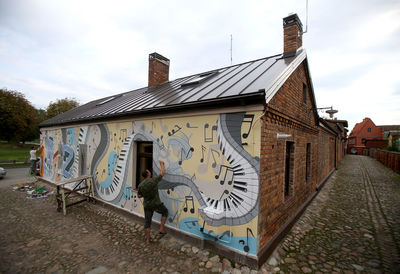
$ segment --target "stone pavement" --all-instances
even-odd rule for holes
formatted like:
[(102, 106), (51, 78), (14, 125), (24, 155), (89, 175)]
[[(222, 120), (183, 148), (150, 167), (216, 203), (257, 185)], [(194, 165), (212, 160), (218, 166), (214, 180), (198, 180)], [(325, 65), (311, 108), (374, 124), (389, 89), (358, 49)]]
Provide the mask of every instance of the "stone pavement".
[(0, 180), (0, 269), (0, 273), (143, 273), (209, 273), (213, 272), (238, 273), (399, 273), (400, 217), (400, 175), (394, 173), (373, 159), (368, 157), (347, 155), (341, 163), (338, 170), (328, 182), (266, 263), (257, 271), (230, 261), (215, 254), (210, 250), (202, 250), (168, 235), (160, 237), (153, 228), (153, 243), (145, 246), (143, 224), (98, 204), (83, 203), (68, 209), (66, 216), (56, 211), (55, 195), (40, 199), (26, 199), (26, 192), (13, 191), (11, 185), (17, 184), (18, 180)]
[(263, 267), (266, 271), (291, 273), (400, 273), (400, 175), (385, 167), (374, 159), (364, 156), (347, 155), (341, 162), (336, 173), (330, 179), (302, 216)]

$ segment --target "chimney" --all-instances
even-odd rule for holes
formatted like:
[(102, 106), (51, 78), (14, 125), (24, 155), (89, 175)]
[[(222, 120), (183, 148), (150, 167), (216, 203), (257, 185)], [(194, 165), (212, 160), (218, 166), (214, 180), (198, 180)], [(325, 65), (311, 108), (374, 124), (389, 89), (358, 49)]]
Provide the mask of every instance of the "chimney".
[(169, 81), (169, 68), (170, 60), (159, 54), (155, 52), (151, 54), (149, 54), (149, 67), (148, 86), (149, 88), (157, 86)]
[(296, 50), (302, 46), (302, 35), (303, 33), (302, 24), (297, 14), (292, 14), (282, 19), (284, 20), (283, 21), (284, 39), (284, 57), (288, 57), (293, 56), (296, 54)]

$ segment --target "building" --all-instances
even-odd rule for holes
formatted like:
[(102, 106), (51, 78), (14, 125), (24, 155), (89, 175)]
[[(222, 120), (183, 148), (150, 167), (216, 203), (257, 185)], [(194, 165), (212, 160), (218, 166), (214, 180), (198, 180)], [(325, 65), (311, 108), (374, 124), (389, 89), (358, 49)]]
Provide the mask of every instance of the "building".
[(389, 133), (393, 133), (400, 132), (400, 125), (378, 125), (377, 127), (382, 129), (383, 131), (385, 141), (386, 139), (387, 141), (388, 137)]
[(393, 150), (400, 152), (400, 130), (398, 131), (393, 131), (389, 132), (387, 138), (388, 136), (388, 147), (392, 149)]
[[(283, 18), (284, 44), (284, 53), (169, 81), (170, 60), (157, 53), (149, 54), (149, 81), (147, 87), (93, 101), (41, 123), (41, 142), (44, 147), (42, 161), (42, 179), (52, 183), (83, 174), (92, 174), (94, 183), (96, 199), (140, 217), (144, 215), (141, 201), (137, 196), (137, 187), (142, 179), (141, 172), (147, 168), (156, 174), (160, 171), (159, 160), (166, 162), (166, 173), (159, 185), (159, 193), (170, 214), (166, 225), (170, 230), (186, 236), (202, 246), (213, 246), (220, 254), (255, 267), (265, 261), (273, 248), (316, 194), (324, 182), (333, 171), (339, 158), (337, 151), (341, 151), (337, 123), (322, 122), (317, 113), (315, 98), (306, 53), (302, 46), (302, 24), (296, 14)], [(156, 213), (153, 220), (159, 222), (160, 216)]]
[(369, 118), (364, 118), (362, 122), (355, 125), (348, 138), (347, 149), (347, 153), (356, 154), (362, 155), (365, 148), (366, 150), (366, 142), (368, 141), (370, 144), (370, 149), (374, 144), (378, 145), (378, 148), (382, 148), (383, 132), (383, 129), (375, 125), (373, 121)]
[(323, 124), (324, 124), (329, 127), (332, 131), (334, 131), (336, 135), (335, 142), (335, 146), (337, 150), (335, 152), (335, 167), (341, 159), (345, 156), (347, 149), (347, 131), (348, 123), (346, 120), (330, 119), (321, 119)]
[(400, 139), (399, 141), (400, 135), (400, 125), (379, 125), (377, 127), (382, 129), (385, 142), (385, 146), (381, 147), (383, 148), (387, 146), (390, 149), (400, 152)]

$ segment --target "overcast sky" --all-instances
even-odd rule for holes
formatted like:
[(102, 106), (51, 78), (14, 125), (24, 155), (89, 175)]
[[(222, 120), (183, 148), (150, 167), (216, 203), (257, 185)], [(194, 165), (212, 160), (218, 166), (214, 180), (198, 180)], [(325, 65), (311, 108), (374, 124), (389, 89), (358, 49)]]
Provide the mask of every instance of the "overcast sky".
[[(281, 53), (283, 49), (282, 18), (293, 12), (297, 14), (306, 26), (306, 0), (254, 1), (218, 1), (173, 1), (139, 1), (11, 0), (0, 0), (0, 88), (21, 91), (36, 108), (46, 108), (50, 101), (67, 97), (76, 99), (83, 104), (95, 99), (147, 86), (149, 53), (158, 52), (171, 60), (169, 80), (230, 65), (230, 36), (233, 35), (233, 64), (244, 62)], [(365, 117), (370, 117), (377, 125), (400, 124), (400, 0), (365, 0), (337, 1), (309, 0), (308, 32), (303, 35), (303, 46), (307, 52), (318, 108), (331, 106), (339, 111), (335, 117), (349, 121), (349, 130)]]

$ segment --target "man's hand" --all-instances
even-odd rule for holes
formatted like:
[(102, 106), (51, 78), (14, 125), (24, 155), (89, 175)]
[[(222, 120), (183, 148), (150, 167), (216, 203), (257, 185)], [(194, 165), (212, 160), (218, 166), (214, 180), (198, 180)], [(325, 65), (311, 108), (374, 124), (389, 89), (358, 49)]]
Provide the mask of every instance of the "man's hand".
[(164, 162), (160, 160), (161, 171), (160, 172), (161, 176), (164, 176), (165, 174), (165, 169)]

